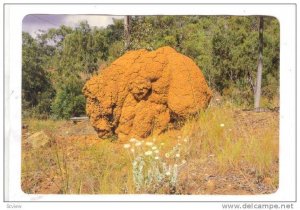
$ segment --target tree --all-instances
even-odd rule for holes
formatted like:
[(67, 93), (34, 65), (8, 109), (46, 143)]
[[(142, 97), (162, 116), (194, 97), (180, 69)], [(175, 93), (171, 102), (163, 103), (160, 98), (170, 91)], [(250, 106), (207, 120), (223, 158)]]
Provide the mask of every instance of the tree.
[(55, 83), (56, 95), (51, 107), (53, 113), (56, 118), (68, 118), (72, 116), (78, 116), (85, 113), (85, 98), (81, 90), (86, 80), (90, 78), (98, 69), (101, 62), (105, 62), (108, 57), (108, 42), (107, 33), (102, 29), (92, 29), (86, 21), (80, 23), (78, 27), (77, 27), (65, 36), (61, 44), (62, 48), (58, 55), (57, 62), (55, 65), (56, 70), (53, 76)]
[(27, 110), (27, 114), (31, 115), (35, 114), (36, 117), (48, 116), (50, 113), (50, 105), (55, 93), (53, 88), (47, 71), (43, 67), (45, 63), (48, 51), (36, 40), (30, 36), (30, 34), (23, 32), (22, 35), (22, 98), (23, 114), (25, 114), (24, 111)]
[(57, 86), (57, 93), (54, 101), (51, 106), (52, 110), (53, 113), (56, 118), (63, 118), (67, 119), (71, 117), (72, 116), (79, 116), (84, 114), (85, 112), (85, 98), (82, 93), (83, 82), (78, 76), (74, 75), (70, 75), (70, 76), (64, 78), (64, 82), (60, 81), (59, 86), (58, 88)]
[(130, 16), (124, 16), (124, 35), (125, 47), (125, 51), (129, 49), (130, 49)]
[(264, 21), (263, 16), (260, 16), (259, 21), (259, 53), (258, 60), (257, 75), (255, 92), (254, 103), (254, 108), (257, 109), (260, 107), (261, 88), (262, 78), (263, 57), (263, 31)]

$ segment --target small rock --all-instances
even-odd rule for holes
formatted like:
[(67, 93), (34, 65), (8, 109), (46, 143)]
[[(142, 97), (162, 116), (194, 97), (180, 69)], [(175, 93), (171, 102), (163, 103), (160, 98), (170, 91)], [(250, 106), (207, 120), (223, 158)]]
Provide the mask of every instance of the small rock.
[(211, 193), (216, 189), (216, 185), (214, 180), (208, 180), (206, 184), (206, 189), (207, 189), (209, 193)]
[(43, 131), (38, 131), (40, 132), (37, 132), (33, 134), (27, 139), (27, 143), (29, 143), (32, 147), (36, 149), (37, 148), (43, 147), (44, 146), (50, 142), (50, 137), (46, 135), (47, 134)]

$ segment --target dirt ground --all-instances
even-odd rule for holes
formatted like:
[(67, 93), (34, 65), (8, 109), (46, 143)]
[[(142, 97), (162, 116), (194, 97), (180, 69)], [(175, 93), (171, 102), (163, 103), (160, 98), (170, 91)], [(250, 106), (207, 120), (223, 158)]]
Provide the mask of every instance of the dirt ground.
[[(252, 167), (242, 167), (227, 171), (223, 173), (217, 173), (216, 167), (216, 157), (208, 153), (206, 158), (190, 159), (182, 172), (179, 176), (180, 182), (176, 193), (183, 194), (222, 194), (226, 195), (233, 194), (241, 195), (246, 194), (265, 194), (274, 193), (278, 188), (273, 184), (274, 179), (267, 176), (260, 176)], [(64, 180), (59, 176), (60, 172), (57, 166), (57, 162), (50, 149), (46, 149), (36, 150), (43, 153), (39, 154), (41, 159), (35, 162), (44, 162), (38, 171), (39, 166), (33, 165), (28, 165), (27, 161), (37, 157), (32, 157), (32, 145), (26, 140), (34, 133), (30, 133), (31, 128), (23, 124), (22, 135), (22, 169), (26, 167), (26, 172), (22, 171), (22, 188), (26, 193), (51, 194), (64, 193), (61, 186)], [(96, 133), (88, 121), (83, 121), (75, 124), (72, 122), (65, 122), (57, 129), (52, 133), (46, 130), (44, 131), (52, 140), (55, 136), (56, 142), (49, 141), (43, 148), (54, 147), (57, 145), (64, 145), (65, 150), (64, 153), (67, 157), (68, 161), (78, 165), (78, 167), (84, 165), (83, 161), (89, 161), (89, 157), (80, 156), (78, 151), (83, 147), (92, 147), (96, 145), (101, 144), (102, 140), (99, 140)], [(234, 118), (240, 126), (236, 131), (242, 136), (247, 134), (251, 136), (251, 133), (263, 133), (264, 129), (271, 123), (277, 122), (279, 127), (279, 112), (264, 112), (242, 111), (234, 111)], [(278, 170), (279, 160), (273, 166), (273, 174), (279, 174)], [(88, 193), (89, 186), (82, 186), (81, 193)], [(32, 167), (32, 173), (28, 168)], [(279, 139), (279, 131), (277, 135)]]

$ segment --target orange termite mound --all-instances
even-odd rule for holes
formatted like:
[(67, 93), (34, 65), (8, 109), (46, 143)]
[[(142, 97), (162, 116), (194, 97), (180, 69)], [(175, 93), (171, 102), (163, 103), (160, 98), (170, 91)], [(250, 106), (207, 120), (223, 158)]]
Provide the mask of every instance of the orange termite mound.
[(84, 86), (83, 91), (87, 99), (86, 108), (86, 112), (90, 119), (91, 123), (101, 138), (107, 138), (113, 135), (117, 135), (119, 139), (125, 140), (131, 137), (145, 138), (152, 133), (161, 133), (170, 125), (180, 119), (185, 119), (189, 116), (208, 106), (212, 93), (207, 84), (201, 71), (195, 63), (189, 58), (177, 52), (172, 47), (163, 47), (154, 51), (140, 50), (130, 51), (125, 54), (112, 63), (109, 67), (101, 71), (99, 75), (93, 76)]

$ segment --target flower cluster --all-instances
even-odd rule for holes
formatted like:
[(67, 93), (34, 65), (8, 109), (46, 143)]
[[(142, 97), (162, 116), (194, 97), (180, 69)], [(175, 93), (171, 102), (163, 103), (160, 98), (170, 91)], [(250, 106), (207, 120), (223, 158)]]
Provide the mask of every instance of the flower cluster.
[(182, 141), (177, 140), (177, 144), (170, 150), (166, 152), (165, 145), (162, 141), (160, 144), (156, 143), (156, 138), (154, 138), (150, 141), (141, 141), (134, 138), (130, 139), (128, 144), (124, 144), (124, 148), (128, 151), (132, 161), (133, 179), (135, 186), (137, 192), (155, 192), (163, 186), (167, 186), (175, 189), (179, 173), (182, 168), (182, 166), (186, 164), (186, 160), (180, 158), (184, 156), (182, 153), (183, 151), (181, 141), (183, 144), (188, 142), (188, 137), (182, 139)]

